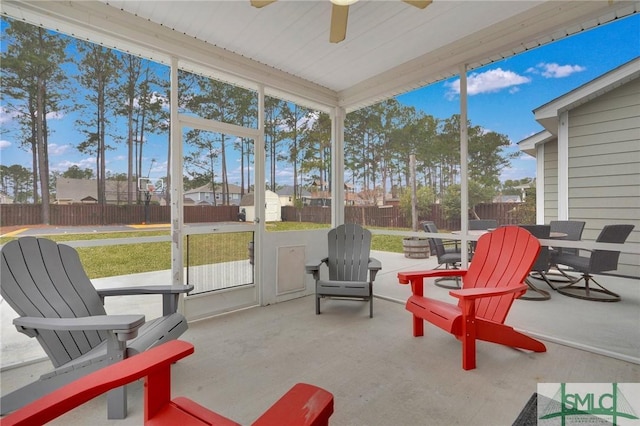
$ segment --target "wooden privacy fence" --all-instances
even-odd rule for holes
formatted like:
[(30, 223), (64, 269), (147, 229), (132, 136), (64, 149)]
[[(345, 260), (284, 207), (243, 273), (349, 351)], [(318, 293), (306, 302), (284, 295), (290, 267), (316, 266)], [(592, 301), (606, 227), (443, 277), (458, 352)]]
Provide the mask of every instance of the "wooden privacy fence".
[[(406, 215), (398, 206), (345, 206), (345, 223), (356, 223), (366, 226), (390, 228), (411, 228), (411, 217)], [(499, 225), (514, 224), (519, 223), (519, 205), (512, 203), (479, 204), (475, 209), (479, 216), (484, 219), (496, 219)], [(308, 207), (298, 208), (291, 206), (286, 206), (282, 209), (282, 220), (289, 221), (321, 223), (331, 224), (331, 207)], [(439, 229), (454, 230), (460, 229), (460, 219), (447, 220), (440, 205), (432, 205), (428, 213), (419, 216), (418, 221), (420, 222), (429, 220), (434, 221)]]
[[(151, 205), (147, 207), (143, 205), (102, 205), (96, 204), (84, 205), (74, 204), (72, 205), (50, 205), (50, 225), (57, 226), (79, 226), (125, 224), (138, 224), (146, 222), (146, 208), (148, 208), (148, 223), (170, 223), (170, 206)], [(18, 204), (2, 204), (0, 208), (0, 226), (38, 225), (42, 223), (41, 205)], [(219, 222), (224, 221), (236, 221), (239, 210), (239, 206), (185, 206), (183, 219), (185, 223)]]
[[(146, 210), (144, 205), (101, 205), (97, 204), (83, 205), (50, 205), (50, 226), (79, 226), (125, 224), (138, 224), (146, 222)], [(350, 223), (358, 223), (364, 226), (391, 228), (411, 228), (411, 217), (404, 214), (398, 206), (345, 206), (345, 222)], [(237, 221), (239, 206), (184, 206), (184, 223), (199, 223)], [(0, 226), (42, 225), (41, 213), (41, 205), (25, 204), (2, 204), (0, 208)], [(331, 224), (331, 208), (311, 206), (300, 208), (286, 206), (281, 209), (283, 221)], [(497, 203), (476, 205), (476, 211), (482, 219), (496, 219), (500, 225), (519, 223), (518, 205), (511, 203)], [(440, 205), (433, 205), (428, 213), (419, 217), (420, 222), (427, 220), (434, 221), (439, 229), (453, 230), (460, 229), (460, 220), (446, 220)], [(149, 223), (170, 223), (170, 206), (148, 205)]]

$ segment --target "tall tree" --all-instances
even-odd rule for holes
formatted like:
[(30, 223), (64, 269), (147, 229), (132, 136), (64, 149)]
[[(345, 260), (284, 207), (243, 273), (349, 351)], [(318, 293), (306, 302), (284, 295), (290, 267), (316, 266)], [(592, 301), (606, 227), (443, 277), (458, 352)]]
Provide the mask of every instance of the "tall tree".
[[(139, 57), (127, 54), (123, 54), (120, 59), (124, 79), (120, 91), (126, 99), (118, 110), (118, 112), (126, 117), (127, 136), (126, 140), (127, 148), (127, 204), (133, 203), (133, 194), (135, 194), (134, 173), (134, 146), (136, 139), (136, 131), (137, 129), (135, 125), (138, 121), (136, 117), (136, 101), (140, 98), (139, 88), (140, 80), (143, 74), (143, 60)], [(140, 176), (137, 172), (135, 175)]]
[(300, 145), (301, 153), (301, 157), (300, 172), (307, 175), (306, 182), (311, 185), (318, 184), (323, 185), (329, 181), (331, 162), (331, 121), (328, 114), (316, 112), (311, 128), (303, 134)]
[(118, 77), (119, 63), (113, 50), (92, 43), (79, 41), (77, 45), (80, 56), (79, 66), (82, 72), (79, 76), (79, 81), (86, 90), (86, 98), (89, 103), (85, 105), (85, 118), (77, 121), (82, 127), (87, 138), (77, 146), (81, 152), (96, 155), (97, 195), (99, 204), (106, 204), (106, 151), (111, 148), (107, 143), (107, 128), (110, 122), (109, 116), (116, 98), (114, 87)]
[[(235, 123), (240, 115), (239, 110), (246, 105), (237, 102), (242, 98), (241, 93), (246, 90), (223, 82), (202, 76), (196, 77), (197, 89), (187, 102), (187, 107), (200, 117), (226, 123)], [(220, 179), (220, 187), (223, 205), (229, 205), (229, 192), (228, 153), (228, 142), (232, 140), (232, 135), (222, 134), (210, 134), (206, 135), (201, 132), (188, 132), (187, 141), (198, 149), (203, 151), (204, 156), (208, 159), (208, 166), (211, 167), (210, 172), (212, 179), (215, 177), (215, 160), (219, 160), (220, 168), (218, 175)], [(186, 157), (192, 161), (198, 158), (197, 154)], [(212, 185), (215, 191), (217, 184), (212, 180)]]
[(313, 114), (311, 110), (301, 107), (296, 104), (285, 103), (282, 109), (283, 120), (286, 126), (285, 136), (290, 142), (287, 161), (293, 166), (293, 190), (294, 204), (300, 195), (298, 178), (300, 155), (301, 151), (300, 146), (301, 141), (304, 137), (304, 133), (308, 131), (313, 124)]
[(275, 191), (277, 187), (276, 176), (277, 163), (286, 159), (278, 150), (280, 143), (284, 138), (285, 134), (282, 130), (284, 126), (282, 112), (285, 102), (279, 99), (271, 97), (266, 97), (265, 102), (265, 140), (266, 158), (269, 163), (269, 189)]
[(13, 197), (15, 203), (24, 203), (28, 202), (31, 196), (33, 187), (31, 171), (28, 169), (20, 165), (15, 164), (10, 166), (0, 165), (0, 191)]
[[(236, 96), (236, 116), (234, 121), (240, 125), (246, 127), (257, 126), (257, 93), (247, 90), (239, 90)], [(251, 159), (254, 154), (254, 145), (249, 138), (238, 138), (235, 142), (235, 150), (240, 153), (240, 177), (241, 197), (245, 195), (245, 187), (248, 193), (251, 186), (251, 173), (254, 169), (252, 160)]]
[(89, 168), (81, 169), (78, 165), (74, 165), (70, 167), (60, 175), (64, 178), (77, 179), (93, 179), (93, 170)]
[[(10, 26), (6, 29), (7, 49), (2, 53), (3, 81), (3, 96), (8, 110), (12, 110), (18, 118), (20, 125), (21, 145), (32, 152), (33, 196), (34, 202), (42, 201), (42, 221), (47, 225), (50, 221), (50, 208), (48, 138), (47, 114), (63, 110), (62, 99), (67, 96), (66, 75), (60, 68), (68, 59), (65, 49), (68, 43), (67, 38), (32, 25), (17, 21), (7, 20)], [(38, 187), (41, 191), (41, 198), (38, 194)]]

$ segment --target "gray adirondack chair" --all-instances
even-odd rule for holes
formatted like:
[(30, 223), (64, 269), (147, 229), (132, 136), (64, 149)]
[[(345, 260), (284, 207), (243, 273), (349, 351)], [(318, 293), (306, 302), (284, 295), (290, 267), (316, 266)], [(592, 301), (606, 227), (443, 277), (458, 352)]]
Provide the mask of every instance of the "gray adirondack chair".
[[(371, 318), (373, 314), (373, 294), (372, 287), (377, 273), (381, 268), (381, 263), (376, 259), (370, 257), (371, 232), (356, 224), (343, 224), (329, 231), (328, 236), (328, 256), (319, 261), (311, 261), (306, 264), (306, 272), (312, 274), (316, 283), (316, 314), (320, 314), (320, 298), (338, 298), (359, 299), (369, 301)], [(323, 263), (328, 265), (329, 280), (321, 279), (320, 270)]]
[[(18, 331), (37, 339), (54, 366), (53, 371), (43, 375), (36, 381), (3, 396), (0, 401), (0, 410), (2, 415), (15, 410), (36, 399), (64, 385), (114, 362), (144, 351), (159, 344), (178, 338), (188, 327), (184, 316), (176, 312), (179, 295), (192, 290), (193, 286), (172, 285), (147, 287), (132, 287), (96, 290), (85, 273), (76, 250), (67, 245), (59, 244), (45, 238), (25, 237), (8, 243), (2, 248), (1, 263), (0, 290), (2, 297), (20, 316), (13, 321)], [(136, 294), (161, 294), (163, 298), (163, 316), (146, 323), (144, 315), (107, 315), (103, 304), (105, 296), (130, 295)], [(125, 386), (108, 392), (108, 418), (126, 418), (127, 407)]]

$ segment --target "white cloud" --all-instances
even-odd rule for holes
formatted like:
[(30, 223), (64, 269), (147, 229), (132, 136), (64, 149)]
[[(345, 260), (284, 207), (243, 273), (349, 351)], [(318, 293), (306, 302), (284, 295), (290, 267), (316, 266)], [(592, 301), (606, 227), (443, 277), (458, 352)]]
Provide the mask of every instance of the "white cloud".
[(8, 111), (5, 107), (1, 106), (0, 107), (0, 124), (10, 122), (15, 119), (18, 115), (15, 111)]
[(579, 65), (560, 65), (556, 63), (540, 63), (534, 67), (529, 68), (527, 71), (528, 73), (539, 74), (546, 78), (562, 78), (567, 77), (575, 73), (585, 71), (587, 68)]
[[(485, 93), (492, 93), (497, 92), (503, 89), (509, 88), (511, 93), (515, 93), (514, 88), (517, 92), (517, 86), (531, 82), (531, 78), (520, 75), (512, 71), (504, 70), (500, 68), (496, 68), (482, 73), (473, 73), (468, 76), (467, 81), (467, 92), (469, 96)], [(460, 93), (460, 81), (459, 79), (449, 83), (445, 83), (449, 90), (446, 94), (447, 98), (451, 99)]]
[(52, 143), (48, 145), (48, 151), (49, 155), (56, 156), (63, 155), (71, 148), (70, 145), (58, 145)]
[(55, 112), (50, 112), (46, 114), (47, 121), (48, 120), (60, 120), (64, 118), (65, 116), (65, 114), (61, 111), (53, 111)]
[(95, 174), (96, 158), (94, 157), (90, 157), (77, 161), (72, 161), (66, 160), (50, 166), (51, 171), (57, 171), (64, 172), (72, 166), (78, 166), (82, 170), (87, 168), (92, 169)]
[[(165, 96), (164, 96), (157, 92), (153, 92), (149, 98), (149, 103), (153, 104), (158, 103), (160, 104), (162, 109), (165, 110), (169, 110), (170, 105), (169, 104), (169, 99)], [(139, 98), (134, 98), (134, 105), (133, 103), (134, 108), (140, 108), (140, 103)]]
[(12, 145), (11, 142), (10, 142), (6, 140), (0, 140), (0, 150), (3, 150), (8, 148)]

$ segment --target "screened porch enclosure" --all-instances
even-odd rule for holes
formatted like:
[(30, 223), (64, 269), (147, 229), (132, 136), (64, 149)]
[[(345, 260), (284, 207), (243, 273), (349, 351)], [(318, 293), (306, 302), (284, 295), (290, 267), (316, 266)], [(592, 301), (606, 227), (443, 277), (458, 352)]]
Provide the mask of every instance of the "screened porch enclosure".
[[(467, 177), (466, 74), (477, 67), (638, 12), (638, 2), (579, 1), (501, 2), (434, 2), (422, 15), (411, 9), (397, 9), (403, 2), (358, 2), (352, 9), (354, 17), (357, 11), (367, 12), (368, 19), (351, 19), (348, 40), (333, 46), (323, 37), (329, 2), (278, 2), (260, 12), (245, 2), (165, 2), (123, 1), (39, 2), (8, 0), (1, 3), (3, 15), (86, 39), (167, 65), (171, 74), (170, 124), (171, 174), (171, 213), (172, 283), (196, 285), (196, 291), (181, 301), (188, 318), (201, 319), (249, 306), (264, 306), (312, 295), (313, 285), (301, 267), (305, 259), (322, 257), (326, 229), (282, 233), (268, 232), (265, 223), (265, 192), (271, 176), (268, 164), (269, 153), (265, 138), (269, 98), (280, 99), (323, 114), (327, 119), (324, 150), (331, 162), (323, 175), (332, 187), (330, 197), (331, 227), (345, 222), (344, 208), (350, 175), (345, 169), (345, 125), (348, 115), (396, 95), (455, 75), (461, 78), (459, 138), (460, 154), (461, 211), (468, 211)], [(251, 163), (244, 166), (243, 174), (250, 170), (246, 185), (255, 187), (256, 222), (225, 224), (225, 228), (205, 223), (185, 227), (182, 216), (185, 191), (180, 178), (185, 176), (186, 139), (189, 129), (199, 128), (216, 135), (232, 135), (252, 141)], [(252, 117), (244, 122), (220, 116), (208, 117), (201, 111), (185, 110), (179, 84), (187, 79), (186, 73), (246, 90), (255, 110)], [(227, 253), (218, 253), (209, 248), (215, 238), (230, 246)], [(211, 178), (213, 202), (222, 171), (212, 168)], [(467, 220), (461, 222), (462, 245), (472, 238), (467, 233)], [(253, 264), (249, 259), (249, 243), (253, 241)], [(222, 304), (211, 298), (224, 293)], [(287, 19), (302, 15), (304, 19)], [(417, 234), (403, 231), (409, 237)]]

